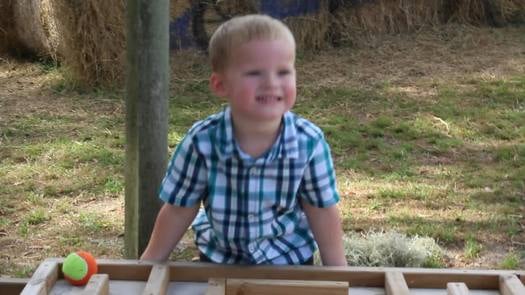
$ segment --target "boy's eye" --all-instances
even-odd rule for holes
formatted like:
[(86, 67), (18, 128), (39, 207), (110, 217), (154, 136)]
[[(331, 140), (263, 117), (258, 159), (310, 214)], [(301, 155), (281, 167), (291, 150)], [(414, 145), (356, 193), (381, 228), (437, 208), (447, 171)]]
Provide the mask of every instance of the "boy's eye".
[(261, 72), (256, 70), (252, 71), (245, 72), (247, 73), (244, 75), (251, 76), (256, 76), (260, 75)]
[(290, 70), (286, 69), (287, 70), (282, 70), (278, 71), (278, 75), (280, 76), (284, 76), (290, 74), (291, 72)]

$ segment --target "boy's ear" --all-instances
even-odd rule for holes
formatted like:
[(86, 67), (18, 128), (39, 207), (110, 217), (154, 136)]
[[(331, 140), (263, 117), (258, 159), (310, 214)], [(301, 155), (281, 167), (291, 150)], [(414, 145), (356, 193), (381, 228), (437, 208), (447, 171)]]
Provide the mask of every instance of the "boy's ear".
[(216, 96), (220, 97), (224, 97), (226, 96), (226, 92), (224, 83), (224, 79), (222, 75), (218, 73), (214, 72), (213, 72), (210, 77), (210, 88), (211, 90)]

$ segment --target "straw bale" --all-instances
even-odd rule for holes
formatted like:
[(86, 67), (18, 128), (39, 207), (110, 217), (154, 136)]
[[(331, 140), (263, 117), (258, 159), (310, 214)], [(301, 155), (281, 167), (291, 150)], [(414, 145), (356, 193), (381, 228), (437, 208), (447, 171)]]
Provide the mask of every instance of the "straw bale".
[(61, 35), (63, 39), (63, 44), (60, 48), (60, 54), (63, 60), (63, 64), (69, 69), (73, 79), (81, 84), (89, 86), (94, 85), (110, 85), (114, 82), (122, 83), (124, 79), (125, 51), (125, 0), (110, 1), (100, 0), (53, 0)]
[(16, 48), (18, 43), (15, 32), (14, 20), (13, 13), (13, 4), (14, 0), (5, 0), (0, 2), (0, 53), (6, 53)]
[(334, 15), (335, 18), (333, 30), (338, 30), (343, 41), (351, 41), (358, 36), (377, 34), (388, 34), (404, 32), (418, 29), (426, 25), (433, 25), (441, 22), (441, 18), (440, 11), (444, 0), (423, 0), (419, 1), (411, 0), (378, 0), (344, 5), (342, 8), (337, 10)]
[(500, 26), (515, 22), (525, 21), (525, 0), (449, 0), (445, 8), (450, 14), (450, 21), (478, 25), (486, 24)]
[(13, 3), (13, 12), (15, 24), (15, 30), (17, 38), (23, 46), (39, 56), (50, 56), (55, 58), (59, 41), (59, 37), (53, 8), (51, 4), (51, 0), (18, 0)]
[(293, 33), (296, 40), (297, 46), (300, 49), (307, 49), (316, 50), (327, 46), (327, 42), (328, 40), (332, 23), (332, 16), (329, 11), (328, 6), (328, 1), (321, 1), (319, 11), (315, 13), (302, 16), (296, 16), (288, 17), (284, 19), (285, 22)]

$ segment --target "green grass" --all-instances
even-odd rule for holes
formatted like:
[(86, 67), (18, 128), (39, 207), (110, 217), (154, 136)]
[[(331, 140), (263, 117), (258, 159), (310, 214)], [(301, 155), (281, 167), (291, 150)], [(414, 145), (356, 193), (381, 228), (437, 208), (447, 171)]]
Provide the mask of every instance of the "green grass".
[(471, 237), (469, 237), (465, 242), (464, 251), (464, 255), (466, 259), (474, 259), (480, 256), (483, 247), (475, 238)]
[(510, 253), (509, 253), (504, 257), (499, 266), (503, 269), (510, 269), (510, 270), (519, 268), (520, 264), (521, 256), (516, 253), (512, 252)]

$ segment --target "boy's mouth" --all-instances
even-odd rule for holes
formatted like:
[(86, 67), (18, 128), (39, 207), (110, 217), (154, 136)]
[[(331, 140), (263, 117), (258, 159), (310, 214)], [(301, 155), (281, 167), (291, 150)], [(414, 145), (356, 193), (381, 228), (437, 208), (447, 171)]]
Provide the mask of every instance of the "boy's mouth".
[(256, 99), (257, 102), (265, 104), (270, 103), (277, 101), (281, 101), (283, 99), (279, 96), (273, 96), (265, 95), (263, 96), (257, 96)]

